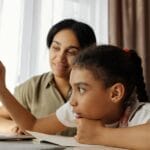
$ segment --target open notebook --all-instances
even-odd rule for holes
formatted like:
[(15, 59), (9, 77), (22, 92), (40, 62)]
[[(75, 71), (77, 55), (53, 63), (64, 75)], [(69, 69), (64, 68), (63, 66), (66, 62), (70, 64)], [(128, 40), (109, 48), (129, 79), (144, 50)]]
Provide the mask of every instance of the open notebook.
[(0, 133), (0, 141), (5, 140), (30, 140), (36, 138), (31, 135), (21, 135), (13, 134), (7, 133), (9, 134), (5, 133)]
[(62, 146), (81, 147), (92, 148), (102, 150), (100, 149), (107, 150), (126, 150), (124, 149), (116, 148), (103, 146), (99, 145), (95, 145), (81, 144), (76, 141), (74, 137), (69, 137), (57, 135), (50, 135), (37, 132), (26, 131), (40, 141), (43, 142), (41, 141), (48, 142), (54, 144), (56, 144)]

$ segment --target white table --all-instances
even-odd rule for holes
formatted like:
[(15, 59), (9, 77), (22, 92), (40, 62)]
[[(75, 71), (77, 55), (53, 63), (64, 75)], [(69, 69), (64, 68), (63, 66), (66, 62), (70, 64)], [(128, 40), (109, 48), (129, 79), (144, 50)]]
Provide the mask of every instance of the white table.
[(55, 150), (63, 150), (64, 148), (65, 147), (58, 146), (51, 144), (45, 143), (41, 143), (36, 141), (35, 143), (34, 139), (32, 142), (32, 140), (28, 141), (27, 140), (24, 140), (20, 141), (0, 141), (0, 150), (52, 150), (50, 149)]
[(44, 142), (40, 143), (39, 141), (33, 140), (22, 140), (18, 141), (0, 141), (0, 150), (123, 150), (125, 149), (121, 149), (109, 147), (102, 146), (102, 148), (95, 149), (94, 147), (94, 149), (89, 147), (66, 147), (58, 146), (53, 144), (47, 143), (42, 143)]

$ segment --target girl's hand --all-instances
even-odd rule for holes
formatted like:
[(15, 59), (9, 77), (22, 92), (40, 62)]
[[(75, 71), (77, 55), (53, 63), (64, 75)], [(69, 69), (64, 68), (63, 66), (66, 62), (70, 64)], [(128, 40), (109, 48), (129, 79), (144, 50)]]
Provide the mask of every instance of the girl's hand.
[(0, 62), (0, 89), (4, 89), (6, 87), (5, 84), (5, 68), (1, 61)]
[(75, 138), (79, 143), (90, 144), (97, 144), (97, 141), (94, 141), (101, 136), (100, 133), (101, 133), (100, 130), (101, 132), (104, 128), (104, 127), (100, 120), (90, 120), (82, 118), (78, 119), (77, 120), (77, 133), (75, 137)]

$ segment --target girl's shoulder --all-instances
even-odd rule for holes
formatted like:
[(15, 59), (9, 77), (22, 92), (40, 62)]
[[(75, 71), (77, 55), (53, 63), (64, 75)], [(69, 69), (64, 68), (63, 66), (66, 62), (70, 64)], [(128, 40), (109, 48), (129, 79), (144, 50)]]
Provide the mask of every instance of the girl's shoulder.
[(150, 124), (150, 103), (147, 103), (140, 102), (136, 103), (136, 104), (129, 118), (128, 122), (128, 126), (132, 126), (142, 124), (147, 123), (149, 122)]

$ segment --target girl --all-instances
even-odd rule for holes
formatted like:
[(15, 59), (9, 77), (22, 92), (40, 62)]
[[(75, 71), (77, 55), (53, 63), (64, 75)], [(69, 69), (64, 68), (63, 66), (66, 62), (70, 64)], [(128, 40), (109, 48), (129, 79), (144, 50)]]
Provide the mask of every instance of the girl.
[[(143, 79), (141, 63), (141, 60), (133, 50), (127, 52), (117, 47), (108, 45), (103, 46), (91, 47), (81, 52), (77, 57), (73, 65), (70, 77), (70, 82), (72, 89), (72, 93), (70, 99), (70, 101), (61, 107), (56, 111), (56, 114), (52, 114), (45, 118), (37, 119), (19, 105), (15, 99), (11, 94), (6, 87), (5, 82), (5, 70), (3, 65), (1, 63), (0, 70), (0, 79), (1, 83), (0, 88), (0, 97), (2, 101), (5, 106), (9, 111), (11, 115), (19, 126), (24, 130), (30, 130), (53, 134), (59, 131), (63, 131), (68, 127), (76, 127), (78, 120), (82, 119), (86, 119), (96, 121), (101, 121), (105, 126), (110, 127), (119, 127), (132, 126), (140, 124), (147, 123), (150, 119), (150, 104), (144, 102), (148, 102), (148, 100)], [(80, 141), (80, 133), (82, 133), (80, 129), (80, 124), (79, 122), (77, 136), (76, 138)], [(136, 144), (142, 148), (145, 148), (143, 142), (141, 142)], [(98, 144), (109, 144), (104, 141)], [(132, 141), (128, 140), (125, 142), (131, 143)], [(139, 101), (139, 103), (136, 99), (136, 94)], [(141, 137), (141, 141), (144, 139)], [(135, 148), (134, 146), (129, 148)], [(92, 127), (95, 129), (95, 126)]]
[[(150, 122), (150, 104), (144, 102), (148, 102), (147, 94), (146, 94), (144, 81), (142, 73), (141, 60), (133, 50), (125, 51), (113, 46), (101, 46), (91, 51), (86, 51), (81, 54), (76, 60), (74, 68), (71, 73), (71, 77), (73, 77), (73, 83), (76, 83), (75, 89), (80, 90), (80, 94), (77, 94), (73, 96), (74, 92), (72, 94), (73, 97), (71, 103), (73, 106), (74, 110), (77, 114), (78, 121), (76, 138), (79, 142), (83, 143), (92, 144), (101, 144), (110, 146), (121, 147), (131, 149), (150, 149), (150, 145), (148, 141), (150, 140), (150, 124), (145, 124), (144, 123)], [(132, 126), (140, 124), (144, 124), (144, 125), (137, 126), (128, 128), (108, 128), (107, 125), (115, 127), (123, 127)], [(135, 95), (134, 90), (136, 92), (139, 102), (135, 100), (133, 95)], [(103, 90), (105, 94), (100, 94)], [(114, 114), (118, 109), (118, 113)], [(97, 84), (99, 84), (99, 88), (98, 89)], [(102, 89), (100, 86), (101, 81)], [(107, 121), (106, 118), (110, 118)]]

